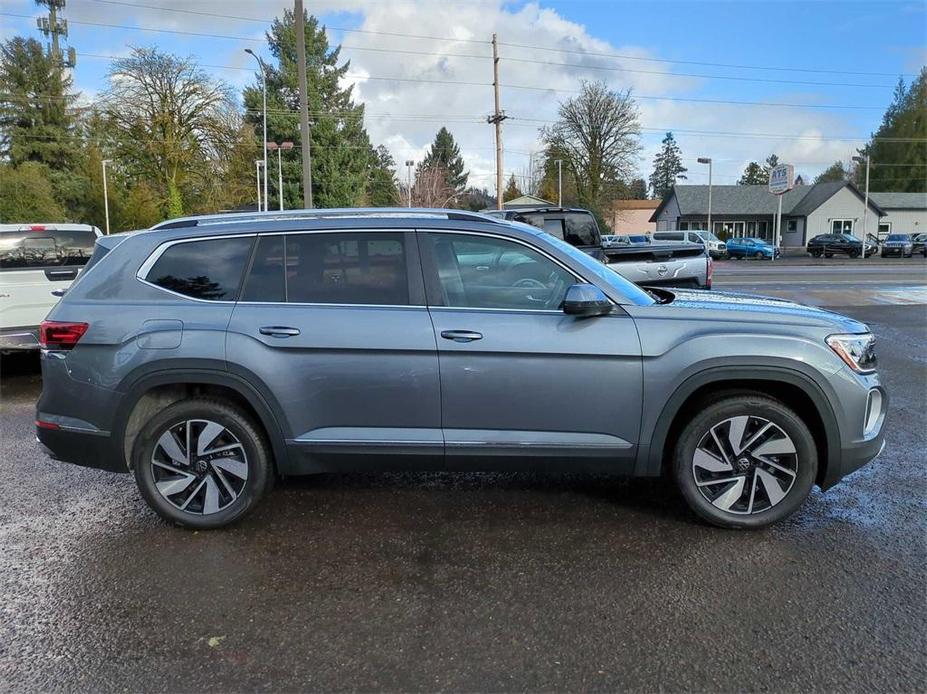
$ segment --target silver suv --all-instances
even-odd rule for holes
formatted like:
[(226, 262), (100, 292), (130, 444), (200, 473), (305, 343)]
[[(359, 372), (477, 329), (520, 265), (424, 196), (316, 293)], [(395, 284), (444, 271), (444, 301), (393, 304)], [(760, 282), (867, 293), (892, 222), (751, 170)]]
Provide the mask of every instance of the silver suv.
[(36, 412), (37, 438), (56, 459), (134, 475), (145, 501), (166, 520), (193, 528), (213, 528), (241, 518), (266, 494), (277, 476), (335, 471), (388, 469), (593, 471), (647, 477), (670, 476), (696, 515), (719, 526), (754, 529), (783, 518), (799, 508), (814, 484), (827, 488), (880, 453), (887, 398), (876, 371), (872, 335), (864, 324), (833, 313), (774, 299), (694, 291), (638, 288), (572, 245), (530, 226), (470, 213), (404, 210), (330, 211), (178, 220), (161, 229), (100, 238), (87, 268), (41, 326), (44, 388)]

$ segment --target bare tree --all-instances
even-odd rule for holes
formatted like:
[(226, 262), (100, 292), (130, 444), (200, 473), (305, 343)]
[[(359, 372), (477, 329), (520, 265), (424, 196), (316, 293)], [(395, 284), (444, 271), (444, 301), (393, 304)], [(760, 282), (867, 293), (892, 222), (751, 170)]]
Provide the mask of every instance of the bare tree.
[(133, 48), (130, 56), (114, 61), (109, 73), (110, 87), (104, 95), (104, 107), (120, 149), (118, 156), (127, 169), (161, 183), (168, 202), (169, 215), (182, 214), (182, 187), (195, 170), (206, 168), (228, 135), (229, 106), (232, 102), (231, 91), (226, 84), (211, 77), (191, 60), (159, 52), (155, 49)]
[(560, 104), (557, 123), (540, 131), (549, 151), (555, 151), (564, 161), (563, 165), (572, 175), (579, 201), (586, 206), (596, 209), (602, 209), (622, 181), (632, 178), (637, 169), (637, 157), (640, 150), (638, 110), (629, 90), (618, 92), (610, 90), (604, 82), (583, 82), (581, 94)]
[[(464, 192), (457, 190), (448, 183), (448, 174), (446, 169), (438, 164), (431, 166), (421, 166), (417, 169), (412, 189), (412, 203), (413, 207), (432, 208), (448, 207), (453, 200)], [(408, 194), (405, 190), (403, 197)]]

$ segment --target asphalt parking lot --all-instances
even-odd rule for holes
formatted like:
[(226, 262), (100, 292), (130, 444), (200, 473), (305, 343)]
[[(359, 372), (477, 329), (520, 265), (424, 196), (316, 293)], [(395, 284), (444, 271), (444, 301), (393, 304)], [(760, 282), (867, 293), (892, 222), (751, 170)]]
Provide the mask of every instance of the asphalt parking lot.
[(130, 478), (48, 461), (33, 444), (33, 408), (41, 386), (35, 357), (3, 357), (0, 391), (0, 690), (158, 691), (347, 690), (923, 691), (927, 686), (927, 628), (924, 618), (927, 561), (927, 310), (924, 265), (915, 259), (861, 276), (815, 266), (745, 269), (747, 263), (719, 263), (715, 287), (775, 294), (831, 306), (870, 324), (879, 339), (880, 370), (892, 397), (884, 456), (824, 494), (816, 489), (802, 510), (783, 524), (755, 533), (716, 530), (698, 523), (669, 487), (659, 482), (505, 474), (463, 475), (428, 474), (325, 476), (280, 483), (258, 511), (230, 530), (198, 533), (168, 527), (147, 510)]

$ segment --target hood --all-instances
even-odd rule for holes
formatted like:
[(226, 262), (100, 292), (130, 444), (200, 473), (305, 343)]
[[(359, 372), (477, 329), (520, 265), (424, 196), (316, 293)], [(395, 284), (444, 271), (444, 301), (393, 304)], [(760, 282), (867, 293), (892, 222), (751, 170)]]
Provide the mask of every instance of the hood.
[(689, 310), (713, 313), (716, 318), (729, 320), (786, 323), (810, 325), (832, 328), (833, 332), (850, 333), (861, 333), (870, 331), (865, 324), (844, 315), (816, 307), (801, 304), (778, 298), (744, 293), (674, 289), (662, 291), (673, 295), (673, 300), (667, 306), (680, 310)]

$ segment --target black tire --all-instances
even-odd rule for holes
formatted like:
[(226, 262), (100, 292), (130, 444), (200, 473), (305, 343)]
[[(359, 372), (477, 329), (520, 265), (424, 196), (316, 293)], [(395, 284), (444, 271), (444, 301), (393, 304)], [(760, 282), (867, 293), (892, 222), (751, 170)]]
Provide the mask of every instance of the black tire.
[[(142, 427), (134, 444), (132, 458), (134, 475), (141, 494), (150, 507), (165, 520), (184, 527), (196, 529), (213, 529), (231, 524), (246, 515), (273, 486), (274, 474), (271, 451), (262, 428), (242, 409), (226, 401), (212, 398), (193, 398), (176, 402), (163, 410)], [(225, 478), (242, 483), (236, 497), (219, 510), (206, 514), (182, 510), (159, 492), (157, 486), (155, 466), (152, 461), (159, 438), (166, 432), (191, 420), (200, 421), (205, 420), (219, 424), (236, 440), (244, 452), (248, 479), (240, 480), (226, 473)], [(213, 482), (218, 486), (219, 478), (214, 466), (204, 462), (204, 476), (213, 475)], [(195, 468), (189, 467), (190, 474), (196, 474)], [(228, 492), (222, 490), (221, 494), (231, 497)]]
[(849, 251), (848, 254), (850, 258), (855, 258), (859, 257), (860, 253), (859, 251), (854, 249)]
[(764, 259), (764, 254), (762, 251), (758, 251), (753, 255), (756, 259), (760, 260)]
[(880, 257), (882, 258), (886, 258), (887, 256), (887, 255), (884, 251), (880, 253)]
[[(815, 442), (806, 424), (794, 411), (778, 400), (753, 392), (732, 393), (705, 406), (683, 429), (678, 437), (672, 460), (672, 472), (678, 488), (691, 509), (702, 519), (716, 526), (735, 529), (758, 529), (779, 521), (794, 513), (805, 501), (816, 479), (818, 464)], [(757, 426), (762, 419), (770, 422), (788, 437), (794, 446), (794, 477), (784, 496), (778, 502), (772, 503), (772, 495), (766, 496), (767, 508), (748, 514), (731, 512), (717, 507), (701, 492), (712, 493), (721, 487), (700, 487), (696, 482), (695, 454), (699, 444), (709, 436), (712, 427), (723, 426), (731, 419), (748, 415)], [(754, 470), (730, 474), (745, 475), (750, 485), (765, 486), (753, 481), (759, 474)], [(787, 465), (782, 456), (777, 456), (783, 465)], [(744, 494), (749, 494), (745, 481)], [(761, 490), (759, 499), (767, 493)], [(731, 468), (740, 463), (740, 457)], [(759, 468), (765, 465), (753, 464)]]
[(810, 252), (813, 258), (819, 258), (822, 256), (822, 252), (820, 250), (816, 249), (811, 251)]

